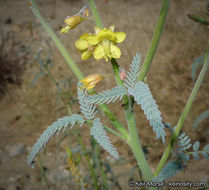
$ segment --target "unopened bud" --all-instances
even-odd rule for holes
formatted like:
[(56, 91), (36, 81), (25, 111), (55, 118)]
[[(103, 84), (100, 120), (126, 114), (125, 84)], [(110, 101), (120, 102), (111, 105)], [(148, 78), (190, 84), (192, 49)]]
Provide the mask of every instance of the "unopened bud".
[(126, 71), (120, 67), (119, 68), (119, 75), (121, 80), (124, 80), (127, 76), (126, 75)]
[(83, 88), (86, 88), (88, 90), (95, 87), (95, 86), (101, 82), (104, 78), (105, 77), (99, 74), (93, 74), (91, 75), (90, 75), (80, 81), (83, 85)]
[(71, 29), (75, 28), (75, 27), (83, 21), (86, 20), (84, 18), (78, 15), (74, 15), (76, 16), (67, 17), (64, 21), (70, 28)]

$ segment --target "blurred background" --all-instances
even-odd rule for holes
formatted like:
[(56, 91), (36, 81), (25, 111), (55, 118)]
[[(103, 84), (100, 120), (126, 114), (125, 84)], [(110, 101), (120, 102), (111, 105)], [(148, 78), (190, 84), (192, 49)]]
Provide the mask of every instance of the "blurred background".
[[(30, 168), (26, 163), (27, 156), (31, 150), (32, 146), (40, 136), (44, 129), (58, 118), (67, 115), (66, 102), (73, 113), (79, 112), (76, 96), (76, 79), (46, 32), (32, 13), (26, 0), (0, 0), (0, 7), (0, 145), (0, 190), (33, 190), (46, 189), (46, 179), (51, 189), (59, 190), (72, 189), (78, 189), (65, 161), (66, 147), (69, 143), (68, 138), (70, 139), (70, 148), (75, 149), (78, 145), (73, 133), (61, 134), (52, 139), (42, 154), (34, 169)], [(205, 52), (209, 35), (208, 25), (201, 25), (188, 18), (187, 14), (195, 14), (209, 19), (206, 13), (206, 0), (172, 0), (170, 6), (165, 27), (155, 56), (146, 81), (149, 85), (152, 93), (162, 113), (163, 120), (175, 126), (194, 84), (191, 73), (191, 68), (195, 58), (199, 57)], [(118, 62), (127, 71), (132, 59), (138, 51), (144, 58), (149, 47), (161, 6), (162, 0), (95, 0), (96, 4), (105, 27), (115, 25), (115, 31), (124, 31), (127, 36), (125, 41), (119, 45), (122, 55)], [(88, 32), (93, 33), (95, 24), (92, 20), (85, 21), (76, 28), (65, 35), (61, 34), (59, 30), (64, 23), (65, 18), (76, 13), (86, 4), (86, 0), (38, 0), (38, 5), (42, 14), (48, 23), (56, 33), (85, 75), (96, 73), (105, 74), (112, 74), (111, 64), (105, 60), (97, 61), (92, 58), (84, 62), (80, 58), (80, 53), (75, 47), (75, 42), (81, 34)], [(202, 146), (209, 143), (209, 136), (208, 132), (209, 119), (205, 119), (198, 127), (196, 131), (192, 128), (193, 122), (201, 113), (209, 108), (209, 87), (208, 83), (209, 77), (208, 72), (202, 85), (186, 121), (183, 129), (193, 141), (199, 140)], [(150, 166), (154, 171), (166, 145), (155, 139), (155, 135), (140, 107), (136, 106), (136, 118), (141, 142), (144, 147)], [(103, 150), (101, 154), (102, 159), (112, 163), (112, 170), (122, 189), (131, 189), (128, 185), (131, 173), (136, 165), (136, 161), (129, 147), (115, 136), (112, 140), (123, 160), (117, 163), (111, 160), (108, 154)], [(207, 183), (209, 179), (209, 172), (208, 161), (201, 157), (199, 162), (192, 160), (184, 171), (177, 174), (171, 180), (191, 181), (192, 182), (203, 181)], [(113, 87), (115, 83), (114, 78), (110, 75), (95, 89), (99, 91)], [(126, 125), (120, 102), (110, 106), (118, 119)], [(88, 147), (89, 141), (89, 128), (85, 126), (79, 129), (82, 138)], [(60, 84), (60, 92), (51, 79), (51, 74)], [(86, 176), (85, 162), (79, 166)], [(104, 116), (103, 123), (111, 126)], [(111, 189), (120, 189), (113, 185)]]

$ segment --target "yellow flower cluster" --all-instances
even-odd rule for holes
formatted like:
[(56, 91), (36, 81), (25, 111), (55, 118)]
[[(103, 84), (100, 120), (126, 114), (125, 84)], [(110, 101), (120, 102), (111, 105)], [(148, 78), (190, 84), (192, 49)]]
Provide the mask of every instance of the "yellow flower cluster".
[(81, 57), (82, 61), (87, 59), (93, 55), (96, 60), (99, 60), (103, 58), (107, 61), (112, 58), (120, 58), (121, 54), (121, 53), (120, 49), (115, 45), (124, 41), (127, 35), (123, 32), (114, 32), (114, 28), (113, 24), (109, 29), (105, 28), (101, 30), (97, 27), (95, 27), (95, 34), (90, 34), (86, 33), (81, 36), (76, 42), (75, 45), (82, 53)]

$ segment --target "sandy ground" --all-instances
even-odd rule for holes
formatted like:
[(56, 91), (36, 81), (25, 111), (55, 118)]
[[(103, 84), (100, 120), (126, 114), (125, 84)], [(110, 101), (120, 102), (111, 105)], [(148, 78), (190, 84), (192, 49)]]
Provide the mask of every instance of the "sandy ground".
[[(0, 101), (0, 190), (30, 189), (35, 190), (47, 188), (41, 174), (40, 168), (37, 163), (35, 170), (30, 168), (26, 165), (26, 157), (32, 146), (45, 128), (58, 118), (67, 114), (65, 110), (55, 111), (64, 105), (57, 100), (56, 88), (48, 76), (42, 77), (34, 86), (30, 87), (31, 82), (38, 71), (37, 67), (30, 65), (31, 60), (42, 50), (44, 58), (50, 53), (50, 58), (53, 63), (52, 72), (59, 81), (70, 77), (70, 90), (75, 94), (76, 79), (50, 39), (30, 10), (26, 1), (7, 0), (0, 3), (0, 28), (1, 44), (4, 38), (4, 50), (9, 58), (13, 58), (14, 52), (16, 57), (21, 58), (21, 63), (24, 67), (24, 71), (21, 75), (22, 85), (9, 84), (6, 95)], [(209, 30), (207, 26), (201, 26), (188, 19), (187, 14), (196, 14), (204, 17), (206, 0), (175, 0), (171, 2), (167, 20), (160, 43), (148, 75), (147, 82), (159, 106), (163, 119), (175, 126), (194, 84), (191, 75), (191, 66), (194, 59), (204, 53), (207, 45)], [(161, 1), (147, 0), (109, 0), (105, 3), (101, 0), (96, 2), (105, 26), (115, 25), (115, 31), (124, 31), (127, 35), (126, 41), (119, 45), (123, 54), (118, 63), (127, 70), (135, 53), (140, 52), (144, 58), (150, 43), (161, 5)], [(59, 29), (65, 17), (74, 14), (85, 4), (85, 0), (58, 0), (39, 1), (40, 10), (49, 24), (55, 31), (85, 75), (96, 73), (107, 74), (112, 73), (111, 65), (103, 60), (99, 62), (92, 59), (82, 63), (80, 56), (74, 45), (77, 38), (85, 32), (94, 32), (94, 21), (86, 21), (80, 26), (66, 35), (59, 34)], [(69, 174), (64, 159), (67, 142), (63, 141), (59, 147), (55, 146), (60, 137), (56, 137), (47, 146), (46, 150), (42, 155), (42, 161), (47, 169), (46, 173), (50, 184), (50, 189), (60, 190), (77, 188)], [(209, 92), (208, 83), (209, 78), (207, 74), (186, 121), (183, 129), (191, 138), (193, 143), (198, 139), (201, 143), (201, 147), (209, 143), (209, 138), (207, 133), (209, 120), (205, 120), (199, 127), (196, 133), (192, 129), (192, 124), (197, 116), (209, 107), (208, 96)], [(147, 147), (149, 153), (147, 157), (152, 169), (155, 168), (166, 146), (155, 140), (155, 136), (140, 108), (136, 106), (136, 120), (142, 145)], [(134, 189), (128, 187), (129, 174), (127, 174), (136, 163), (134, 157), (126, 144), (122, 142), (117, 138), (111, 138), (121, 156), (129, 160), (124, 164), (119, 164), (113, 168), (115, 175), (122, 175), (118, 178), (122, 189)], [(180, 172), (171, 180), (192, 181), (190, 182), (202, 181), (207, 182), (209, 175), (208, 161), (202, 158), (199, 162), (191, 160), (184, 172)], [(121, 104), (117, 103), (110, 106), (121, 122), (125, 123), (124, 114), (121, 110)], [(115, 85), (113, 77), (109, 77), (96, 89), (100, 91)], [(88, 127), (81, 128), (83, 140), (88, 141), (89, 132)], [(78, 113), (78, 104), (72, 104), (73, 113)], [(76, 147), (75, 138), (71, 136), (72, 147)], [(108, 121), (104, 118), (103, 123), (110, 125)], [(107, 155), (104, 151), (102, 155), (106, 160)], [(65, 176), (58, 179), (55, 174)], [(15, 149), (20, 146), (15, 155)], [(12, 22), (7, 22), (10, 17)], [(85, 165), (80, 168), (85, 170)]]

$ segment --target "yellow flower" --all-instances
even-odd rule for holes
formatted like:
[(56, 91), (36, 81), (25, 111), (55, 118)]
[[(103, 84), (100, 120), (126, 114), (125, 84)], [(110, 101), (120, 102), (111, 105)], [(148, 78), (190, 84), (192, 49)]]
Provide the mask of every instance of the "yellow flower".
[(87, 33), (83, 34), (82, 36), (80, 36), (79, 40), (76, 41), (75, 45), (77, 48), (78, 49), (83, 52), (81, 56), (81, 59), (84, 60), (89, 59), (87, 58), (91, 57), (92, 53), (95, 48), (95, 46), (89, 44), (87, 40), (90, 35)]
[(83, 21), (87, 19), (83, 17), (78, 15), (73, 15), (75, 16), (72, 16), (65, 18), (64, 22), (65, 22), (67, 26), (63, 27), (60, 32), (63, 33), (68, 33), (68, 31), (74, 28), (78, 25)]
[(93, 53), (95, 59), (98, 60), (104, 58), (107, 62), (109, 57), (109, 59), (114, 58), (120, 58), (121, 54), (121, 53), (120, 49), (114, 44), (120, 43), (124, 41), (126, 37), (126, 34), (123, 32), (114, 32), (114, 27), (113, 25), (108, 29), (106, 28), (102, 29), (102, 30), (97, 27), (95, 29), (96, 35), (89, 35), (86, 39), (89, 45), (96, 45), (96, 47)]
[(94, 74), (90, 75), (80, 81), (81, 82), (83, 86), (80, 88), (84, 89), (84, 88), (88, 90), (93, 88), (104, 79), (104, 76), (103, 76), (99, 74)]

